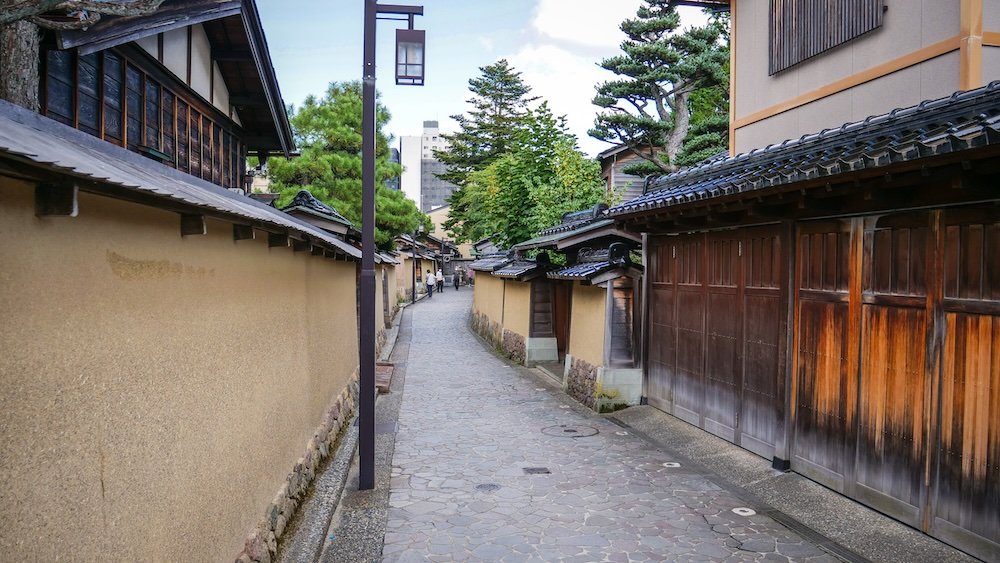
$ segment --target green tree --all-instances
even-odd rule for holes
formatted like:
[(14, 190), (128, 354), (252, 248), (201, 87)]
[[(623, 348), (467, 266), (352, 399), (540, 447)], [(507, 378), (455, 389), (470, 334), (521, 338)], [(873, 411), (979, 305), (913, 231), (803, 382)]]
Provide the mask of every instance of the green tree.
[(529, 96), (531, 88), (522, 81), (520, 72), (515, 71), (506, 60), (502, 59), (493, 64), (480, 67), (481, 76), (469, 80), (469, 89), (473, 96), (467, 102), (473, 106), (467, 115), (451, 115), (460, 127), (457, 133), (442, 135), (449, 144), (449, 149), (435, 152), (435, 157), (445, 164), (447, 169), (441, 178), (459, 186), (465, 186), (467, 174), (483, 169), (509, 150), (529, 111), (529, 104), (538, 98)]
[[(671, 0), (644, 0), (645, 4), (638, 9), (636, 19), (625, 20), (620, 27), (627, 37), (622, 46), (623, 54), (604, 59), (599, 66), (616, 74), (618, 78), (598, 85), (593, 103), (605, 110), (598, 113), (589, 135), (604, 141), (628, 147), (644, 160), (627, 168), (628, 172), (643, 175), (675, 171), (678, 165), (726, 149), (728, 128), (728, 16), (714, 17), (705, 27), (694, 27), (679, 33), (680, 19)], [(725, 118), (725, 127), (719, 126)]]
[[(559, 222), (563, 213), (582, 209), (601, 201), (605, 194), (604, 185), (600, 178), (600, 166), (577, 150), (575, 137), (567, 132), (564, 118), (554, 116), (545, 102), (536, 109), (529, 111), (513, 138), (510, 149), (483, 169), (474, 171), (468, 175), (464, 191), (454, 194), (449, 227), (463, 240), (477, 240), (491, 235), (499, 247), (508, 247), (533, 237), (541, 230)], [(455, 203), (460, 203), (463, 214), (455, 215)]]
[[(302, 155), (291, 159), (271, 158), (268, 164), (273, 189), (279, 193), (278, 205), (285, 205), (302, 189), (308, 190), (318, 199), (334, 208), (357, 226), (361, 226), (361, 207), (362, 167), (361, 149), (362, 95), (360, 82), (330, 83), (324, 98), (309, 96), (290, 119)], [(381, 131), (391, 116), (380, 102), (377, 106), (376, 173), (376, 243), (381, 248), (389, 248), (394, 237), (402, 233), (413, 232), (421, 222), (430, 230), (430, 219), (418, 210), (415, 204), (400, 192), (385, 187), (385, 181), (399, 175), (402, 167), (388, 160), (390, 139)]]

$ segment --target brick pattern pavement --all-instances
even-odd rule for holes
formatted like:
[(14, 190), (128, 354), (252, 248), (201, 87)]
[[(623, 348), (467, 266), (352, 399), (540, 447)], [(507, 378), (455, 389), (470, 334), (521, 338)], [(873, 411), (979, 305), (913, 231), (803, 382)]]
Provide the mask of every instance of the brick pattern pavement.
[(472, 291), (447, 291), (412, 308), (412, 336), (393, 462), (389, 507), (383, 554), (385, 561), (429, 561), (475, 560), (490, 561), (834, 561), (838, 560), (764, 514), (742, 515), (732, 511), (747, 504), (694, 471), (690, 471), (626, 430), (576, 405), (557, 389), (550, 388), (493, 355), (467, 328)]

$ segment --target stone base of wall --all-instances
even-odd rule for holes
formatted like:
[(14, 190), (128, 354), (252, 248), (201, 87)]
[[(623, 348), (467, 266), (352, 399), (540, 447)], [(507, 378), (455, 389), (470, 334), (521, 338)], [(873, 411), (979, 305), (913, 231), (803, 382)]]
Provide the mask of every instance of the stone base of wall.
[(567, 356), (567, 366), (566, 391), (571, 397), (590, 408), (594, 408), (596, 404), (596, 392), (598, 373), (598, 368), (585, 361)]
[(270, 563), (277, 550), (277, 543), (306, 493), (322, 461), (328, 457), (342, 434), (346, 431), (355, 411), (359, 390), (358, 370), (356, 369), (347, 388), (343, 389), (331, 402), (313, 436), (307, 444), (303, 456), (299, 458), (256, 527), (247, 535), (244, 550), (236, 556), (236, 563)]
[(471, 323), (473, 331), (478, 334), (498, 350), (502, 350), (501, 328), (499, 324), (493, 321), (487, 316), (477, 311), (473, 311)]
[(518, 334), (508, 330), (504, 330), (502, 341), (502, 352), (513, 361), (519, 364), (524, 364), (526, 355), (526, 345), (525, 338)]

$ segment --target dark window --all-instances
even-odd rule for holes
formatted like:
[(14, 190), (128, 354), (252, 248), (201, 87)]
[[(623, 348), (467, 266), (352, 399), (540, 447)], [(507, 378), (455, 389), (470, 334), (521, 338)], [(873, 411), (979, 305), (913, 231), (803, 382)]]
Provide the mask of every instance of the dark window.
[(47, 55), (46, 90), (46, 112), (49, 117), (68, 125), (73, 125), (73, 89), (74, 57), (72, 53), (64, 51), (49, 51)]
[(177, 128), (176, 132), (177, 138), (177, 168), (185, 172), (189, 171), (188, 150), (189, 146), (188, 107), (186, 103), (178, 100), (177, 105)]
[(884, 0), (770, 0), (770, 42), (769, 74), (774, 74), (880, 27), (883, 19)]
[(135, 150), (142, 142), (143, 84), (143, 76), (133, 65), (127, 65), (126, 70), (126, 103), (127, 125), (126, 135), (128, 148)]
[(78, 58), (77, 102), (79, 129), (93, 135), (100, 135), (100, 106), (99, 83), (98, 54), (88, 54)]
[(162, 124), (162, 152), (169, 156), (172, 163), (174, 160), (175, 140), (174, 129), (175, 124), (174, 113), (174, 95), (168, 90), (164, 89), (162, 92), (162, 102), (161, 106)]
[(216, 124), (213, 129), (213, 153), (212, 182), (221, 185), (225, 185), (222, 176), (223, 150), (223, 146), (222, 131), (220, 126)]
[(201, 118), (198, 112), (191, 110), (190, 114), (190, 173), (196, 176), (200, 176), (201, 172)]
[(123, 120), (122, 101), (123, 96), (122, 81), (123, 64), (121, 58), (111, 53), (105, 54), (103, 74), (104, 78), (104, 138), (121, 146), (123, 135), (122, 118)]
[(212, 129), (212, 122), (203, 117), (201, 126), (202, 134), (201, 177), (206, 180), (211, 181), (212, 177), (212, 150), (213, 146)]
[(145, 128), (146, 134), (145, 139), (145, 145), (151, 148), (160, 150), (160, 114), (159, 110), (160, 106), (160, 86), (153, 81), (147, 79), (145, 82), (145, 92), (146, 96), (145, 101)]

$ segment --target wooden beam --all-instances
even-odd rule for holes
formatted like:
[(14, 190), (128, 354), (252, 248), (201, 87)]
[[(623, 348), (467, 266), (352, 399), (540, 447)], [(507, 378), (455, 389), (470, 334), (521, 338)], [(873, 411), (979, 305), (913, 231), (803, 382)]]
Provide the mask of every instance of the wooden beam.
[(78, 186), (74, 183), (41, 183), (36, 185), (35, 192), (35, 215), (39, 217), (48, 216), (61, 216), (76, 217), (78, 213)]
[(268, 233), (268, 248), (281, 247), (289, 247), (289, 237), (287, 233)]
[(253, 240), (255, 237), (253, 227), (249, 225), (233, 224), (233, 239), (237, 241), (240, 240)]
[(250, 106), (259, 106), (263, 107), (267, 105), (266, 99), (259, 97), (239, 95), (230, 96), (230, 105), (241, 107)]
[(205, 216), (200, 214), (180, 214), (180, 220), (181, 232), (182, 236), (193, 235), (203, 235), (207, 234), (207, 226), (205, 220)]
[(291, 239), (292, 247), (294, 252), (298, 252), (309, 251), (311, 248), (311, 244), (310, 242), (297, 239)]
[(317, 256), (321, 256), (324, 255), (324, 248), (320, 246), (316, 245), (311, 245), (311, 249), (310, 251), (311, 255)]

